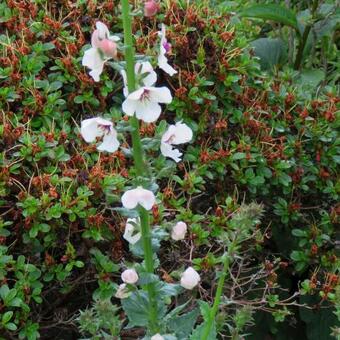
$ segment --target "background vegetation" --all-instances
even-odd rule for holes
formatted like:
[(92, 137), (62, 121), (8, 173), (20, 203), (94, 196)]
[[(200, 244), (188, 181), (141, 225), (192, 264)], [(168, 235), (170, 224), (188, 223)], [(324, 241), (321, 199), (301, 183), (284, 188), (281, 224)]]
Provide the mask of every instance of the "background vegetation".
[[(213, 282), (214, 268), (221, 263), (222, 231), (229, 227), (229, 216), (242, 202), (263, 204), (262, 218), (248, 238), (240, 243), (231, 268), (217, 325), (220, 338), (240, 339), (246, 333), (250, 339), (339, 339), (340, 297), (339, 266), (339, 166), (340, 160), (338, 79), (339, 75), (338, 38), (339, 9), (334, 1), (288, 1), (280, 3), (282, 12), (271, 1), (168, 1), (164, 2), (156, 18), (135, 17), (134, 26), (137, 52), (157, 55), (154, 47), (161, 21), (168, 25), (168, 38), (172, 45), (172, 63), (179, 73), (171, 79), (163, 75), (159, 83), (171, 88), (175, 98), (162, 117), (170, 123), (175, 115), (194, 128), (195, 139), (186, 149), (184, 161), (177, 166), (160, 157), (152, 160), (158, 172), (162, 202), (153, 211), (153, 224), (177, 214), (188, 223), (191, 232), (184, 245), (176, 247), (165, 241), (161, 245), (160, 259), (162, 279), (170, 283), (178, 279), (178, 269), (191, 261), (201, 273), (202, 281), (197, 295), (210, 303), (215, 289)], [(119, 262), (132, 260), (127, 243), (122, 239), (125, 223), (117, 211), (124, 188), (133, 174), (127, 172), (132, 159), (121, 151), (111, 154), (100, 154), (80, 138), (78, 125), (82, 119), (99, 114), (117, 122), (123, 117), (120, 111), (122, 82), (118, 72), (107, 66), (99, 84), (94, 82), (81, 65), (81, 59), (95, 21), (102, 20), (116, 36), (122, 33), (119, 1), (8, 1), (0, 1), (0, 83), (0, 333), (3, 339), (77, 339), (82, 336), (97, 339), (104, 339), (103, 332), (126, 339), (135, 339), (143, 335), (138, 328), (119, 330), (120, 321), (125, 317), (118, 300), (113, 297), (119, 281)], [(157, 149), (149, 137), (161, 135), (165, 127), (150, 124), (142, 127), (145, 143), (150, 150)]]

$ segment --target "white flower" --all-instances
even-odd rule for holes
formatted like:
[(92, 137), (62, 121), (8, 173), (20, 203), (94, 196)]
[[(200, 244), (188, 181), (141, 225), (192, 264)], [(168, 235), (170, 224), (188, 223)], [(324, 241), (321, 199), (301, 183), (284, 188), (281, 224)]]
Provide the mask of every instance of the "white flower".
[(121, 274), (121, 278), (123, 282), (130, 284), (135, 284), (138, 280), (139, 278), (137, 272), (133, 269), (127, 269)]
[(155, 203), (155, 197), (152, 191), (147, 190), (140, 186), (135, 189), (129, 190), (124, 193), (122, 197), (122, 203), (124, 207), (128, 209), (132, 209), (136, 208), (138, 204), (140, 205), (147, 210), (150, 210)]
[(161, 107), (158, 103), (169, 103), (172, 101), (172, 97), (170, 91), (167, 87), (149, 87), (145, 86), (135, 91), (128, 95), (122, 106), (123, 111), (129, 116), (133, 116), (135, 113), (137, 118), (142, 120), (147, 123), (153, 122), (157, 120), (161, 113)]
[(171, 234), (171, 238), (176, 241), (179, 240), (183, 240), (185, 237), (187, 230), (187, 226), (185, 222), (179, 221), (172, 229)]
[(192, 137), (193, 137), (193, 133), (190, 127), (183, 123), (178, 122), (174, 125), (170, 125), (167, 130), (163, 135), (161, 139), (161, 144), (160, 148), (163, 155), (166, 157), (172, 158), (175, 162), (180, 162), (182, 154), (178, 149), (174, 149), (173, 146), (174, 145), (182, 144), (191, 141)]
[(89, 73), (95, 81), (100, 81), (100, 75), (103, 71), (104, 63), (108, 60), (116, 57), (117, 53), (117, 47), (116, 42), (120, 39), (115, 36), (110, 36), (109, 31), (106, 25), (99, 21), (96, 24), (96, 30), (92, 33), (91, 40), (91, 48), (85, 51), (82, 61), (82, 65), (87, 67), (91, 69)]
[(160, 52), (158, 58), (158, 65), (160, 68), (171, 76), (177, 73), (177, 72), (173, 67), (168, 64), (168, 60), (166, 56), (166, 55), (171, 49), (171, 45), (167, 42), (166, 35), (166, 26), (162, 23), (161, 29), (158, 33), (161, 38), (160, 47)]
[(188, 267), (182, 274), (180, 282), (181, 286), (187, 289), (191, 290), (198, 284), (200, 280), (200, 276), (192, 267)]
[(139, 224), (139, 220), (138, 219), (138, 223), (136, 218), (128, 218), (126, 223), (125, 230), (124, 235), (123, 233), (123, 238), (129, 242), (130, 244), (134, 244), (138, 242), (141, 237), (141, 232), (139, 232), (135, 233), (136, 225), (137, 224)]
[(115, 294), (115, 297), (121, 299), (127, 298), (130, 294), (129, 290), (128, 289), (126, 284), (124, 283), (122, 284), (120, 284)]
[(159, 334), (158, 332), (157, 334), (156, 334), (150, 338), (152, 339), (150, 340), (164, 340), (164, 337)]
[[(139, 63), (138, 61), (135, 65), (135, 73), (137, 81), (141, 83), (143, 87), (144, 86), (152, 87), (156, 82), (157, 80), (157, 75), (152, 66), (150, 62), (145, 62)], [(125, 97), (129, 96), (128, 95), (127, 78), (126, 71), (122, 69), (121, 74), (123, 78), (124, 85), (123, 92)]]
[(95, 142), (97, 137), (103, 137), (102, 142), (97, 148), (100, 151), (115, 152), (119, 146), (119, 142), (117, 138), (117, 133), (113, 126), (112, 122), (99, 117), (87, 119), (81, 122), (81, 129), (80, 131), (82, 136), (87, 143)]

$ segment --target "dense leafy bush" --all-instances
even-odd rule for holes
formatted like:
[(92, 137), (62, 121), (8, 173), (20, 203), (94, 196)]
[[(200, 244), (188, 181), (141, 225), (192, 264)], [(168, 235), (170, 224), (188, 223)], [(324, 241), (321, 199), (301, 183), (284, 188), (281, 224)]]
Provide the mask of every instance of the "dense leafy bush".
[[(262, 28), (238, 15), (244, 4), (224, 2), (212, 7), (203, 2), (167, 1), (156, 17), (147, 18), (138, 14), (141, 4), (137, 6), (133, 26), (138, 54), (157, 56), (159, 23), (166, 23), (172, 47), (171, 63), (179, 73), (171, 78), (159, 71), (158, 86), (167, 85), (175, 98), (163, 113), (159, 125), (142, 123), (141, 131), (159, 187), (158, 200), (152, 211), (152, 225), (163, 223), (158, 236), (176, 218), (189, 224), (189, 234), (180, 246), (165, 240), (155, 246), (160, 248), (158, 273), (168, 288), (178, 280), (181, 271), (191, 263), (200, 273), (202, 282), (196, 293), (199, 306), (190, 293), (181, 298), (188, 305), (165, 320), (174, 333), (179, 322), (191, 327), (205, 320), (216, 289), (215, 270), (223, 263), (225, 247), (238, 229), (246, 230), (229, 251), (230, 266), (216, 323), (216, 331), (221, 338), (241, 339), (247, 332), (253, 340), (269, 336), (279, 339), (295, 338), (326, 339), (339, 334), (340, 293), (338, 248), (339, 200), (340, 185), (338, 172), (340, 160), (338, 99), (332, 71), (319, 88), (306, 74), (298, 75), (288, 66), (267, 74), (262, 70), (250, 42)], [(129, 128), (121, 109), (123, 83), (116, 63), (108, 62), (100, 82), (95, 82), (81, 65), (81, 59), (90, 39), (92, 28), (97, 20), (105, 22), (113, 33), (123, 39), (120, 1), (85, 2), (31, 1), (8, 1), (0, 3), (0, 99), (0, 281), (1, 337), (6, 338), (35, 339), (40, 335), (43, 339), (88, 337), (99, 340), (108, 334), (126, 339), (136, 339), (144, 335), (140, 320), (133, 319), (137, 303), (131, 306), (115, 298), (122, 261), (133, 262), (142, 252), (140, 246), (132, 247), (122, 238), (125, 222), (120, 210), (120, 199), (135, 174), (128, 148), (130, 138), (122, 139), (124, 148), (114, 153), (98, 153), (95, 146), (86, 144), (79, 135), (80, 120), (98, 115), (114, 121), (121, 137)], [(194, 129), (194, 141), (186, 147), (183, 162), (177, 164), (158, 156), (158, 143), (166, 128), (166, 122), (173, 123), (175, 117)], [(324, 66), (336, 72), (338, 62), (332, 51), (337, 48), (330, 38), (327, 46), (330, 57)], [(120, 322), (128, 318), (134, 329), (120, 329)], [(186, 339), (190, 334), (176, 334), (179, 339)], [(315, 44), (316, 58), (321, 49)], [(176, 305), (167, 300), (169, 309)], [(121, 49), (118, 58), (123, 60)], [(113, 319), (106, 319), (109, 312)]]

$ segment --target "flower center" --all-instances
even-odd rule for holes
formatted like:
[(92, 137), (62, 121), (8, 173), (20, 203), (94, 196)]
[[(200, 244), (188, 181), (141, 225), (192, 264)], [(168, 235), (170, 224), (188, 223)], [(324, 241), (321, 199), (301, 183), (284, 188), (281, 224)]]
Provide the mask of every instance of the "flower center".
[(150, 90), (146, 89), (145, 88), (142, 94), (141, 93), (140, 101), (150, 101)]
[(98, 125), (99, 129), (101, 129), (104, 133), (105, 134), (109, 134), (111, 131), (111, 125), (107, 124), (100, 124)]
[(166, 53), (169, 53), (171, 49), (171, 44), (166, 41), (163, 43), (163, 46), (166, 51)]
[(165, 142), (165, 143), (170, 144), (172, 144), (175, 140), (176, 137), (175, 134), (170, 135), (169, 137)]

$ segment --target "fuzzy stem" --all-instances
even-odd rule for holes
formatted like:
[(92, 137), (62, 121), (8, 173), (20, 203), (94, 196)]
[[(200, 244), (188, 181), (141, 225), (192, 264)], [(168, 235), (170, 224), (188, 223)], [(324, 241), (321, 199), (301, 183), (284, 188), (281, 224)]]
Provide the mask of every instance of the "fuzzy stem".
[(218, 284), (216, 291), (213, 305), (211, 309), (210, 308), (209, 318), (204, 328), (201, 340), (209, 340), (209, 336), (218, 310), (223, 290), (224, 284), (230, 264), (230, 259), (235, 246), (235, 241), (230, 244), (230, 245), (227, 252), (224, 255), (223, 266), (221, 275), (219, 279)]
[[(122, 15), (124, 32), (125, 56), (126, 65), (127, 83), (129, 93), (133, 92), (136, 88), (135, 71), (135, 54), (133, 44), (132, 27), (129, 2), (128, 0), (122, 0)], [(145, 266), (148, 273), (154, 273), (154, 265), (149, 218), (149, 214), (144, 208), (140, 207), (138, 211), (140, 216), (142, 240), (144, 253)], [(144, 159), (144, 155), (140, 137), (139, 122), (135, 115), (130, 120), (133, 151), (133, 155), (137, 176), (148, 176), (148, 171)], [(158, 333), (159, 329), (157, 314), (157, 305), (155, 288), (153, 283), (148, 283), (146, 287), (149, 299), (149, 331), (153, 334)]]
[[(303, 54), (307, 40), (313, 24), (307, 24), (305, 28), (302, 36), (300, 40), (296, 57), (294, 65), (294, 70), (299, 70), (302, 62)], [(311, 12), (312, 18), (313, 21), (319, 4), (319, 0), (314, 0)]]

